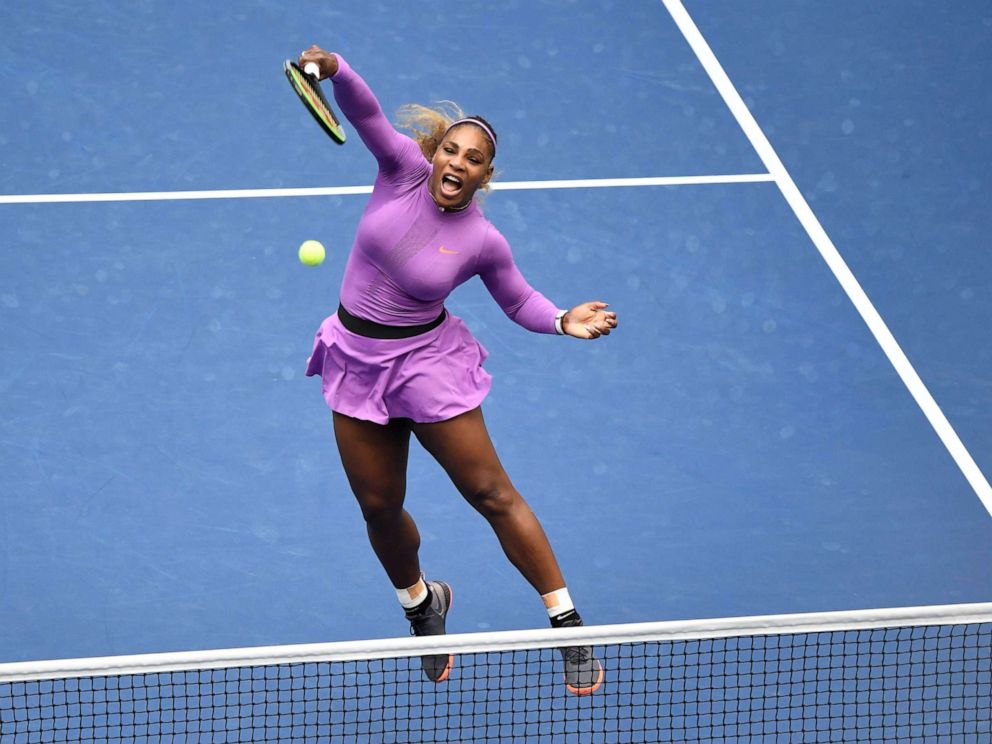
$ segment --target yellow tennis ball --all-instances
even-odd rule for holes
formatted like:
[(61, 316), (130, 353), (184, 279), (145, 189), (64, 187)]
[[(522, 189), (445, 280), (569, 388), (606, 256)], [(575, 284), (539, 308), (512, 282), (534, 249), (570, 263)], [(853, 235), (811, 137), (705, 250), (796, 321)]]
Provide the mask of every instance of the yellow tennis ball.
[(323, 245), (317, 240), (306, 240), (300, 245), (298, 253), (299, 259), (303, 264), (310, 266), (316, 266), (321, 264), (325, 258), (325, 250)]

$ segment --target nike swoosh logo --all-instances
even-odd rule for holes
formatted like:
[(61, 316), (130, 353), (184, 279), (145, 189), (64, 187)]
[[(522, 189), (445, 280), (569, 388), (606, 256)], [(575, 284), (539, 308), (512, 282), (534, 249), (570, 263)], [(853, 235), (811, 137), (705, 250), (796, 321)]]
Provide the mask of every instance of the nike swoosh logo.
[(443, 245), (438, 248), (440, 253), (447, 254), (457, 254), (460, 252), (458, 251), (446, 249)]

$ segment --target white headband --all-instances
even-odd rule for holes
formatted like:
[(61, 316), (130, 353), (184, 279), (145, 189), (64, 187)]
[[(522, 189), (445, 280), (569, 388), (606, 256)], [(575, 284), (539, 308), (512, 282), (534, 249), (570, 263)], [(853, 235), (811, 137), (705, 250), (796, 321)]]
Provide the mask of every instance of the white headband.
[(446, 133), (455, 127), (462, 124), (468, 123), (473, 124), (483, 129), (490, 140), (493, 148), (493, 157), (495, 157), (496, 147), (496, 137), (490, 128), (483, 122), (475, 118), (464, 118), (456, 121), (451, 124), (446, 131)]

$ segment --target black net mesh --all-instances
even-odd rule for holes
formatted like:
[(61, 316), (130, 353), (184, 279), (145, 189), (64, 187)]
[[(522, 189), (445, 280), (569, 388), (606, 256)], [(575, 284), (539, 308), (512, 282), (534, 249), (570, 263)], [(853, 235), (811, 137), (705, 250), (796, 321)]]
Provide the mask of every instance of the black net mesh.
[(694, 640), (600, 643), (594, 649), (606, 670), (605, 682), (593, 695), (575, 696), (565, 690), (560, 652), (552, 648), (460, 654), (448, 680), (438, 685), (425, 678), (418, 658), (274, 664), (263, 666), (0, 683), (0, 742), (636, 742), (949, 742), (992, 742), (992, 623), (732, 637)]

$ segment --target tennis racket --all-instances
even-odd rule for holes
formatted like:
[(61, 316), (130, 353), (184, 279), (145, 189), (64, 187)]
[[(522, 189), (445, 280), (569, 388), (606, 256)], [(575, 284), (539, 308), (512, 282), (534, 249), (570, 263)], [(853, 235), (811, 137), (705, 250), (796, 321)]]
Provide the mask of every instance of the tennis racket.
[(344, 144), (346, 140), (346, 134), (344, 130), (323, 93), (319, 83), (319, 67), (314, 63), (307, 63), (305, 71), (295, 63), (287, 59), (284, 63), (284, 72), (294, 90), (306, 108), (324, 131), (338, 144)]

